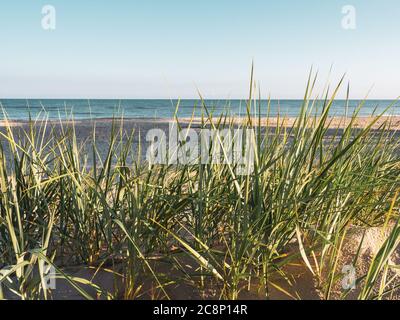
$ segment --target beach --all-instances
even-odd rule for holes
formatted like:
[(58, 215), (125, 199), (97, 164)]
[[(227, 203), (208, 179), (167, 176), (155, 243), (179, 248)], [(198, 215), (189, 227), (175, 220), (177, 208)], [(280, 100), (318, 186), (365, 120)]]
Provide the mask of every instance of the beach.
[[(368, 0), (345, 4), (338, 0), (321, 2), (307, 1), (121, 1), (116, 5), (103, 2), (55, 1), (49, 4), (33, 1), (1, 1), (0, 31), (3, 48), (0, 71), (0, 300), (139, 300), (125, 307), (138, 314), (145, 308), (146, 318), (222, 316), (245, 319), (275, 307), (299, 315), (299, 308), (285, 308), (269, 300), (400, 300), (400, 102), (398, 76), (400, 70), (398, 37), (400, 2)], [(116, 309), (104, 307), (115, 316)]]
[[(102, 118), (104, 119), (82, 120), (41, 120), (34, 122), (30, 122), (26, 120), (16, 120), (0, 121), (0, 132), (5, 133), (7, 126), (18, 137), (25, 137), (22, 133), (28, 130), (32, 126), (38, 129), (45, 130), (47, 136), (53, 131), (59, 136), (64, 134), (69, 130), (73, 129), (78, 143), (83, 146), (84, 154), (88, 153), (89, 159), (91, 161), (91, 154), (90, 145), (95, 140), (100, 156), (106, 156), (112, 135), (118, 135), (121, 133), (122, 143), (126, 143), (129, 138), (133, 148), (137, 150), (140, 143), (143, 160), (145, 158), (146, 150), (150, 143), (146, 140), (146, 136), (149, 131), (153, 129), (161, 129), (169, 138), (169, 133), (172, 127), (176, 128), (176, 121), (172, 118), (162, 118), (158, 119), (146, 118), (130, 118), (126, 119), (110, 118)], [(352, 120), (348, 118), (340, 117), (331, 117), (324, 121), (324, 126), (326, 130), (324, 138), (326, 140), (333, 136), (337, 137), (341, 136), (347, 126), (353, 121), (351, 125), (353, 132), (365, 128), (374, 122), (371, 127), (371, 132), (379, 132), (383, 125), (386, 124), (386, 130), (392, 132), (397, 136), (397, 131), (400, 130), (400, 116), (384, 116), (377, 119), (374, 117), (358, 117)], [(280, 134), (284, 133), (283, 128), (286, 129), (286, 133), (290, 134), (292, 129), (297, 123), (297, 118), (291, 117), (280, 118), (274, 117), (268, 118), (251, 118), (252, 126), (256, 127), (260, 125), (263, 136), (268, 132), (273, 135), (278, 127), (281, 131)], [(178, 118), (179, 125), (183, 128), (190, 128), (199, 133), (202, 126), (202, 118)], [(244, 117), (235, 117), (229, 119), (234, 128), (245, 127), (249, 119)], [(309, 118), (306, 125), (309, 129), (315, 127), (318, 122), (318, 118)], [(209, 121), (203, 118), (204, 124), (204, 128), (212, 128)], [(213, 118), (213, 124), (216, 128), (219, 122), (218, 118)]]

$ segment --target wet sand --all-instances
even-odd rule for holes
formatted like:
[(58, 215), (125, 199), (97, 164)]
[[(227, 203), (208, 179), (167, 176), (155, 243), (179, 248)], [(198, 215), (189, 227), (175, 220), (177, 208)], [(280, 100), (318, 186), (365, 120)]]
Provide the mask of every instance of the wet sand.
[[(128, 137), (133, 133), (131, 142), (134, 150), (138, 150), (139, 143), (143, 152), (147, 147), (146, 136), (147, 132), (152, 129), (160, 129), (168, 135), (170, 123), (174, 123), (174, 119), (151, 119), (147, 118), (121, 119), (103, 118), (105, 119), (65, 121), (55, 120), (50, 120), (45, 123), (39, 120), (34, 126), (38, 129), (46, 128), (46, 134), (50, 137), (53, 130), (53, 136), (62, 136), (62, 132), (68, 129), (74, 128), (78, 144), (83, 145), (81, 153), (86, 154), (90, 164), (92, 149), (84, 149), (90, 147), (94, 137), (100, 156), (106, 156), (113, 132), (117, 134), (120, 132), (124, 133), (120, 141), (124, 144), (128, 141)], [(265, 134), (265, 129), (270, 128), (269, 133), (273, 135), (277, 126), (289, 129), (295, 125), (296, 118), (280, 118), (272, 117), (261, 119), (262, 134)], [(9, 126), (15, 138), (21, 137), (23, 138), (30, 125), (29, 121), (7, 121), (0, 121), (0, 133), (4, 133)], [(350, 119), (338, 118), (333, 117), (327, 119), (327, 125), (328, 129), (325, 133), (325, 138), (329, 138), (333, 136), (337, 137), (341, 135), (344, 129), (349, 123)], [(382, 117), (375, 122), (372, 126), (371, 131), (378, 131), (385, 122), (390, 123), (390, 131), (394, 133), (396, 137), (400, 135), (400, 116), (394, 117)], [(184, 128), (189, 126), (196, 130), (200, 130), (201, 126), (201, 119), (180, 118), (178, 123)], [(366, 127), (375, 119), (371, 117), (358, 117), (351, 126), (357, 130)], [(246, 123), (247, 118), (235, 118), (233, 121), (234, 125), (239, 126)], [(7, 144), (6, 139), (0, 135), (0, 141), (3, 145)], [(258, 119), (251, 119), (254, 126), (258, 126)], [(316, 125), (316, 120), (314, 123), (310, 122), (307, 126), (312, 127)], [(140, 155), (144, 160), (145, 152)], [(5, 146), (6, 154), (10, 153)], [(95, 127), (95, 135), (93, 130)], [(210, 127), (208, 122), (207, 127)]]

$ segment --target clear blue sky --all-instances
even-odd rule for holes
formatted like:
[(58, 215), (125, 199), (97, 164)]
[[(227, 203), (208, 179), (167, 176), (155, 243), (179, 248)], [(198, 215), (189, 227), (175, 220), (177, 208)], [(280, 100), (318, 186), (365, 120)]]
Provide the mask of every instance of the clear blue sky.
[[(400, 4), (398, 0), (328, 0), (282, 0), (278, 1), (256, 0), (204, 0), (200, 1), (178, 0), (81, 1), (75, 0), (12, 0), (0, 2), (0, 97), (42, 97), (157, 98), (196, 97), (196, 86), (209, 98), (243, 97), (247, 94), (251, 61), (255, 60), (256, 78), (260, 81), (264, 96), (270, 94), (276, 98), (297, 98), (302, 97), (309, 68), (313, 65), (320, 70), (322, 86), (325, 82), (329, 69), (333, 63), (332, 82), (336, 81), (345, 71), (351, 84), (353, 98), (362, 97), (374, 85), (370, 98), (394, 98), (400, 95), (399, 73), (400, 69)], [(341, 27), (342, 7), (349, 4), (357, 9), (357, 30), (345, 30)], [(41, 28), (42, 6), (52, 4), (56, 9), (56, 31), (46, 31)]]

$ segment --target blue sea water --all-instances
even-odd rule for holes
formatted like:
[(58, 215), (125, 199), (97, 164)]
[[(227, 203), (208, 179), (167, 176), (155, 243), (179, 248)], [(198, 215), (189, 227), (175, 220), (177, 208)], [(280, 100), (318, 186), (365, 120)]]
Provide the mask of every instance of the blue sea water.
[[(72, 115), (74, 119), (93, 119), (119, 117), (132, 118), (172, 118), (179, 100), (99, 100), (69, 99), (65, 100), (59, 99), (0, 99), (1, 106), (9, 119), (20, 120), (46, 116), (50, 119), (69, 119)], [(207, 108), (216, 115), (225, 113), (242, 116), (246, 114), (246, 100), (205, 100)], [(270, 116), (297, 116), (301, 110), (302, 100), (270, 100)], [(359, 113), (360, 116), (368, 116), (382, 112), (394, 101), (384, 100), (366, 100)], [(343, 100), (336, 100), (331, 107), (330, 115), (337, 116), (350, 115), (359, 104), (361, 100), (351, 100), (347, 102)], [(191, 117), (193, 112), (200, 117), (202, 110), (200, 100), (180, 100), (178, 113), (179, 117)], [(393, 115), (400, 115), (400, 103), (396, 102), (386, 113)], [(268, 109), (268, 101), (264, 99), (261, 103), (261, 115), (266, 117)], [(4, 113), (0, 111), (0, 119), (4, 119)], [(251, 114), (255, 114), (253, 109)]]

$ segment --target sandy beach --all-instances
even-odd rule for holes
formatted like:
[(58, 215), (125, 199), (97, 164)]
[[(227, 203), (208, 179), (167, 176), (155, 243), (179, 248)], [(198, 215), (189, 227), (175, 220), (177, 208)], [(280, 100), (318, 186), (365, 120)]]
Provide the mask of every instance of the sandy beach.
[[(127, 130), (131, 128), (148, 128), (154, 126), (164, 125), (176, 121), (172, 118), (128, 118), (124, 119), (114, 118), (98, 118), (100, 119), (74, 120), (47, 120), (47, 123), (51, 125), (69, 125), (74, 124), (76, 128), (93, 127), (94, 123), (98, 129), (111, 126), (113, 122), (119, 124), (122, 122)], [(289, 128), (293, 126), (297, 119), (294, 117), (271, 117), (267, 118), (261, 118), (261, 125), (266, 126), (275, 127), (278, 123)], [(379, 129), (385, 122), (390, 123), (390, 130), (396, 130), (400, 129), (400, 116), (382, 116), (376, 121), (372, 127), (374, 129)], [(330, 128), (344, 128), (349, 124), (352, 119), (343, 117), (329, 117), (327, 121)], [(24, 127), (28, 125), (29, 121), (27, 120), (0, 120), (0, 128), (8, 126), (11, 127)], [(353, 120), (353, 127), (364, 128), (377, 118), (375, 117), (358, 117)], [(195, 125), (201, 124), (201, 118), (179, 118), (179, 123), (183, 124), (187, 124), (191, 123)], [(234, 123), (239, 124), (244, 123), (249, 119), (245, 117), (233, 118)], [(252, 117), (251, 120), (253, 125), (257, 126), (260, 119)], [(45, 121), (40, 120), (35, 123), (40, 124)], [(315, 121), (319, 121), (317, 117)], [(216, 122), (216, 117), (213, 118)]]
[[(170, 124), (174, 123), (174, 119), (138, 118), (121, 119), (105, 118), (100, 119), (86, 120), (50, 120), (33, 122), (36, 128), (46, 128), (48, 135), (53, 129), (57, 135), (68, 129), (74, 128), (77, 140), (80, 143), (90, 142), (95, 137), (96, 143), (99, 148), (100, 154), (107, 152), (111, 135), (113, 130), (125, 133), (123, 136), (123, 143), (133, 132), (132, 142), (135, 147), (141, 142), (142, 147), (145, 147), (147, 132), (152, 129), (161, 129), (168, 135)], [(371, 127), (371, 131), (379, 131), (386, 122), (386, 129), (396, 133), (400, 128), (400, 116), (386, 116), (377, 119), (370, 117), (357, 117), (351, 126), (356, 129), (360, 129), (366, 127), (375, 120), (377, 121)], [(296, 124), (296, 118), (291, 117), (283, 118), (271, 117), (269, 118), (262, 118), (260, 122), (263, 130), (270, 127), (272, 134), (277, 127), (290, 129)], [(340, 136), (351, 120), (340, 117), (330, 117), (326, 122), (328, 129), (325, 134), (325, 137), (336, 135)], [(11, 128), (17, 137), (29, 129), (29, 121), (25, 120), (0, 120), (0, 132), (5, 133), (7, 127)], [(200, 130), (202, 120), (199, 118), (179, 118), (179, 123), (182, 128), (190, 127), (195, 130)], [(235, 126), (245, 125), (248, 119), (243, 117), (230, 119)], [(317, 120), (311, 119), (308, 125), (310, 128), (316, 126)], [(251, 118), (253, 126), (258, 126), (259, 122), (259, 118)], [(214, 117), (214, 125), (217, 125), (217, 119)], [(206, 127), (210, 125), (207, 120)]]
[[(121, 1), (117, 3), (62, 1), (47, 4), (35, 1), (0, 1), (3, 53), (0, 65), (0, 296), (1, 300), (127, 300), (127, 312), (142, 313), (152, 319), (182, 319), (224, 317), (248, 319), (261, 312), (268, 317), (273, 311), (298, 316), (302, 308), (284, 308), (273, 300), (400, 300), (400, 87), (397, 80), (400, 64), (396, 54), (400, 49), (396, 39), (400, 24), (394, 17), (400, 10), (400, 1), (306, 2), (260, 0), (248, 1)], [(97, 305), (90, 310), (115, 315), (123, 309)], [(26, 310), (32, 315), (34, 306), (16, 309), (11, 303), (11, 314)], [(320, 314), (317, 309), (307, 305), (304, 314)], [(39, 313), (52, 317), (42, 307)], [(344, 312), (332, 305), (333, 312)]]

